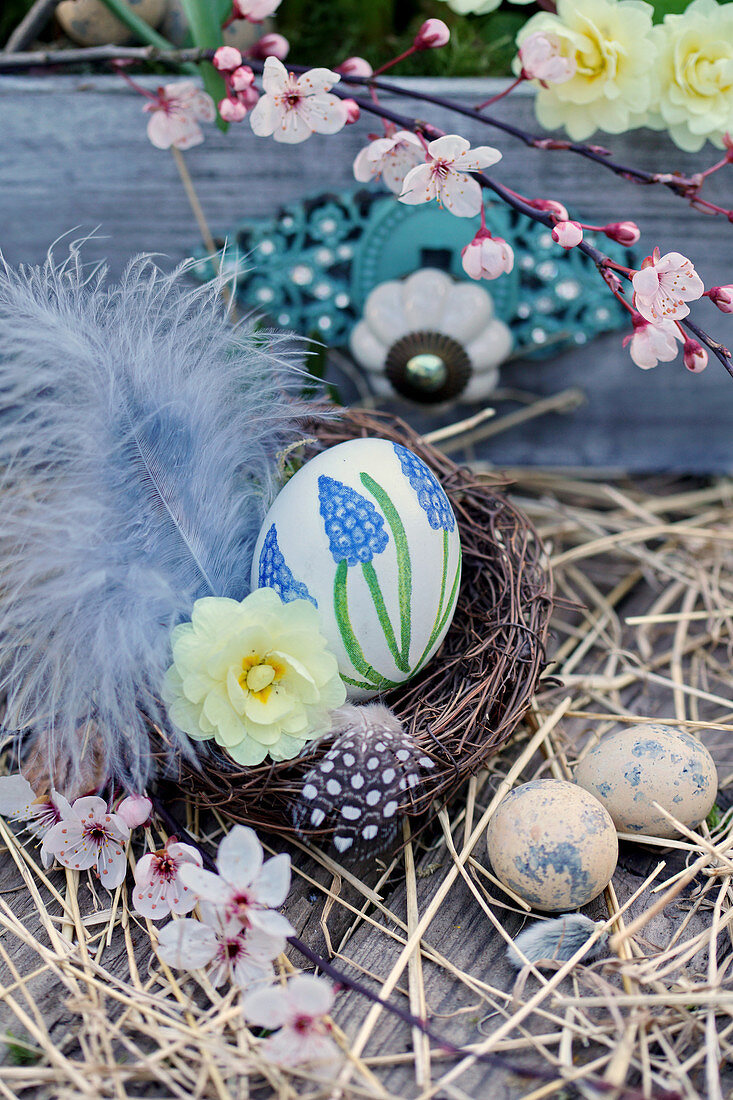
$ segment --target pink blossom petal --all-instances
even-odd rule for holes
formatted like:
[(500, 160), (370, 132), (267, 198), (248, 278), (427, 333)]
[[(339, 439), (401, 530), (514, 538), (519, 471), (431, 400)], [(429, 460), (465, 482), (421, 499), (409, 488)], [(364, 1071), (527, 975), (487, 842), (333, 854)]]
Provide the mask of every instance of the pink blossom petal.
[(209, 963), (214, 957), (218, 949), (218, 943), (215, 933), (210, 927), (190, 918), (185, 918), (168, 923), (159, 933), (158, 954), (163, 961), (174, 968), (188, 970), (199, 969)]
[(325, 94), (311, 95), (302, 101), (300, 112), (312, 131), (325, 135), (337, 133), (346, 125), (347, 115), (347, 109), (341, 99), (335, 95)]
[(263, 89), (267, 95), (272, 96), (278, 95), (283, 93), (289, 80), (289, 75), (287, 70), (280, 60), (273, 56), (268, 56), (265, 61), (263, 69), (262, 80)]
[(420, 164), (408, 172), (403, 182), (403, 188), (398, 200), (407, 204), (418, 204), (429, 201), (436, 197), (436, 188), (434, 178), (429, 164)]
[(493, 165), (502, 159), (502, 152), (492, 147), (476, 147), (461, 154), (454, 159), (453, 166), (454, 170), (460, 172), (481, 170)]
[(124, 849), (114, 841), (110, 841), (100, 846), (96, 863), (100, 881), (110, 891), (114, 889), (124, 881), (127, 869), (127, 858)]
[[(133, 908), (143, 916), (152, 919), (161, 919), (169, 914), (170, 908), (165, 899), (166, 885), (160, 878), (151, 878), (146, 884), (137, 886), (133, 891)], [(137, 878), (137, 871), (140, 865), (136, 869), (136, 880)]]
[(451, 161), (468, 152), (470, 148), (470, 142), (464, 138), (457, 135), (445, 135), (428, 143), (428, 152), (430, 157), (434, 159), (442, 159)]
[(220, 875), (238, 890), (243, 890), (250, 886), (261, 872), (263, 861), (263, 850), (255, 832), (251, 828), (236, 824), (220, 843), (216, 863)]
[(280, 854), (268, 860), (260, 871), (255, 884), (256, 894), (258, 902), (269, 907), (277, 907), (283, 904), (289, 891), (291, 878), (290, 857), (286, 854)]
[(323, 1016), (329, 1014), (333, 1006), (335, 995), (333, 987), (328, 980), (311, 975), (297, 975), (288, 981), (288, 992), (291, 1003), (297, 1013), (315, 1016)]
[(193, 864), (186, 864), (180, 867), (179, 875), (183, 883), (199, 897), (220, 906), (226, 905), (230, 900), (232, 891), (227, 882), (218, 875)]
[(632, 284), (635, 292), (642, 297), (651, 297), (657, 293), (659, 289), (659, 278), (655, 267), (651, 266), (637, 271), (632, 278)]
[(277, 110), (272, 96), (266, 95), (261, 97), (249, 115), (250, 125), (254, 133), (258, 136), (271, 136), (279, 124), (280, 116)]
[(273, 910), (266, 910), (251, 908), (247, 915), (252, 925), (270, 935), (285, 938), (295, 935), (296, 931), (285, 916)]
[(476, 215), (480, 212), (482, 203), (482, 192), (480, 183), (471, 177), (460, 173), (452, 173), (441, 182), (439, 198), (442, 204), (454, 215), (460, 217), (471, 217)]
[(324, 92), (328, 92), (334, 85), (340, 81), (340, 75), (326, 68), (315, 68), (308, 71), (299, 77), (296, 83), (297, 90), (302, 94), (309, 97)]
[(82, 870), (90, 868), (96, 864), (98, 851), (96, 845), (89, 844), (84, 835), (82, 823), (73, 820), (61, 821), (50, 830), (44, 838), (42, 847), (57, 858), (64, 865), (73, 869)]
[(0, 815), (8, 817), (14, 820), (24, 820), (33, 815), (33, 804), (36, 800), (36, 796), (29, 782), (21, 774), (14, 774), (0, 777)]
[(253, 991), (244, 996), (241, 1002), (241, 1008), (246, 1021), (251, 1025), (272, 1029), (279, 1028), (291, 1019), (292, 1015), (290, 1001), (286, 989), (280, 986), (274, 986)]
[(302, 1033), (293, 1028), (283, 1027), (280, 1031), (266, 1040), (262, 1047), (262, 1054), (269, 1061), (280, 1066), (291, 1067), (298, 1065), (335, 1062), (340, 1056), (339, 1047), (326, 1035), (308, 1032)]

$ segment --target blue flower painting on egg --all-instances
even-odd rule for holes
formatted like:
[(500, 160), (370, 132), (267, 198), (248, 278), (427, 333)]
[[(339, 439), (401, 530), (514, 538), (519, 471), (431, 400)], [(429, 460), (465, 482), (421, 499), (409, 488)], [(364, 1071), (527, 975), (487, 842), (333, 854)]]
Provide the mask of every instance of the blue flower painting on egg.
[(452, 532), (455, 526), (455, 518), (448, 497), (432, 471), (418, 456), (400, 444), (393, 443), (394, 450), (400, 462), (403, 472), (417, 494), (418, 502), (426, 513), (431, 528), (435, 530), (441, 529)]
[(307, 586), (302, 582), (296, 579), (286, 562), (278, 544), (276, 525), (272, 524), (269, 529), (263, 543), (259, 559), (258, 587), (272, 587), (285, 603), (298, 599), (304, 599), (309, 601), (317, 608), (317, 601), (309, 592)]
[(304, 464), (287, 482), (265, 518), (253, 558), (252, 583), (274, 588), (284, 600), (309, 599), (318, 609), (324, 628), (352, 698), (364, 698), (397, 686), (421, 670), (439, 646), (449, 626), (456, 605), (460, 580), (460, 537), (455, 516), (437, 478), (415, 454), (389, 440), (370, 438), (353, 440), (329, 448)]
[(325, 475), (320, 475), (318, 479), (319, 505), (332, 555), (337, 564), (345, 559), (348, 566), (370, 562), (374, 556), (384, 552), (390, 538), (384, 528), (384, 520), (373, 504), (360, 494), (343, 483)]

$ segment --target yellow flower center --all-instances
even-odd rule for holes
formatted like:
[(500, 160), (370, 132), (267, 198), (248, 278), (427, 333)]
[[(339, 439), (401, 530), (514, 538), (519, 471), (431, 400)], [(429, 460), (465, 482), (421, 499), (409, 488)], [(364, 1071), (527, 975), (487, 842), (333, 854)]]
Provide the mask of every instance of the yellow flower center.
[(277, 682), (284, 674), (285, 670), (279, 662), (269, 657), (263, 657), (257, 654), (252, 654), (242, 659), (242, 672), (239, 678), (239, 683), (243, 690), (250, 692), (262, 703), (267, 703), (273, 682)]
[(258, 693), (270, 685), (275, 678), (275, 672), (271, 665), (267, 664), (261, 664), (254, 667), (247, 672), (246, 683), (247, 687), (251, 692)]

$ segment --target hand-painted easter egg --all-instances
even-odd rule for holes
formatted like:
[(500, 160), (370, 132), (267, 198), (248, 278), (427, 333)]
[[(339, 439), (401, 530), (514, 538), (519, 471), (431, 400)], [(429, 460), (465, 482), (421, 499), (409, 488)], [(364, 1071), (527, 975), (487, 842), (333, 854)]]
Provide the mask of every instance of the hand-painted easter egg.
[(652, 803), (657, 803), (687, 827), (696, 826), (710, 811), (717, 795), (717, 773), (713, 759), (703, 744), (688, 733), (660, 724), (634, 726), (603, 739), (575, 768), (575, 781), (592, 794), (607, 808), (619, 832), (670, 838), (679, 835), (677, 829)]
[(535, 908), (549, 912), (570, 910), (586, 904), (602, 892), (612, 877), (618, 858), (618, 841), (611, 816), (597, 799), (571, 782), (544, 778), (515, 787), (502, 801), (487, 828), (487, 850), (494, 872), (501, 882)]
[(450, 625), (456, 605), (461, 569), (460, 540), (455, 516), (443, 488), (427, 465), (406, 447), (381, 439), (358, 439), (339, 444), (306, 463), (281, 490), (265, 518), (255, 548), (252, 569), (252, 587), (272, 586), (286, 602), (298, 598), (310, 600), (320, 611), (322, 625), (351, 698), (365, 698), (403, 683), (423, 668), (437, 650)]
[[(114, 16), (101, 0), (62, 0), (57, 7), (55, 13), (61, 27), (74, 42), (84, 46), (93, 46), (109, 44), (124, 45), (135, 42), (136, 37), (121, 21)], [(125, 5), (152, 27), (157, 27), (164, 15), (166, 6), (166, 0), (124, 0)]]

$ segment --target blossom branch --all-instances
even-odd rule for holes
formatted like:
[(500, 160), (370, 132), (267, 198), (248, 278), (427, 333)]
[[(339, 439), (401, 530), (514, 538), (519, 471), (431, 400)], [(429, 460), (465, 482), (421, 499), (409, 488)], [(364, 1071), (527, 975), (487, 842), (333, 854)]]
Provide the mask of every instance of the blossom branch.
[[(542, 211), (531, 205), (515, 192), (499, 183), (484, 173), (472, 173), (484, 188), (491, 191), (506, 204), (520, 213), (552, 230), (557, 222), (551, 212)], [(415, 130), (430, 140), (441, 136), (441, 132), (428, 123), (395, 112), (378, 103), (358, 96), (355, 100), (361, 109), (390, 121), (404, 130)], [(575, 246), (593, 262), (608, 285), (605, 271), (612, 267), (630, 282), (632, 273), (614, 263), (609, 256), (582, 238)], [(691, 322), (683, 321), (686, 326), (716, 357), (723, 365), (733, 378), (733, 367), (730, 350)], [(335, 94), (344, 94), (335, 89)]]
[[(482, 111), (425, 91), (370, 77), (341, 73), (342, 83), (400, 97), (425, 102), (499, 130), (520, 141), (527, 147), (545, 151), (563, 151), (572, 153), (600, 165), (620, 177), (640, 185), (662, 185), (697, 208), (712, 214), (721, 214), (730, 217), (731, 211), (699, 200), (699, 191), (706, 177), (730, 161), (727, 157), (709, 169), (690, 177), (677, 173), (650, 172), (613, 160), (610, 151), (601, 146), (541, 136), (487, 114)], [(82, 64), (103, 65), (115, 61), (167, 64), (174, 67), (211, 61), (215, 51), (203, 49), (166, 50), (156, 46), (136, 47), (119, 47), (101, 46), (60, 51), (38, 51), (0, 54), (0, 72), (21, 72), (29, 69), (71, 67)], [(310, 66), (288, 64), (288, 69), (297, 74), (307, 72)], [(255, 72), (262, 72), (263, 62), (253, 58), (248, 62)], [(513, 84), (501, 96), (512, 90)]]

